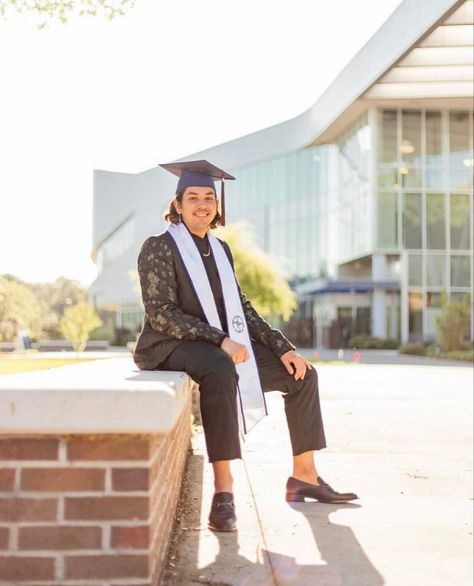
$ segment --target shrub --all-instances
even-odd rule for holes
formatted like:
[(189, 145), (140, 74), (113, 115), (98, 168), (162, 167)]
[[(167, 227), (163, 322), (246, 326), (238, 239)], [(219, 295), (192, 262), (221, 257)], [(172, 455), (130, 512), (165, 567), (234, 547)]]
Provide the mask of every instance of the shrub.
[(365, 349), (395, 349), (399, 347), (399, 342), (392, 338), (380, 338), (368, 335), (357, 335), (350, 338), (348, 342), (348, 346), (352, 348)]
[(426, 345), (422, 343), (409, 343), (404, 345), (399, 346), (398, 352), (403, 354), (422, 355), (426, 355), (427, 351)]
[(454, 302), (448, 302), (446, 294), (443, 290), (441, 297), (442, 312), (441, 316), (436, 316), (436, 323), (438, 330), (438, 341), (443, 351), (462, 351), (464, 338), (469, 332), (470, 308), (470, 298), (469, 294), (465, 294), (462, 301)]

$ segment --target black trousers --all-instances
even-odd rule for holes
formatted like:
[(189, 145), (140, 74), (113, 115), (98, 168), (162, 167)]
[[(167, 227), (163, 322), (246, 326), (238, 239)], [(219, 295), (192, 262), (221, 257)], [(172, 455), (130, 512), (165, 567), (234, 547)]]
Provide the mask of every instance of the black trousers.
[[(235, 365), (231, 357), (219, 347), (209, 342), (197, 340), (195, 341), (182, 341), (159, 366), (159, 370), (174, 370), (187, 372), (194, 381), (199, 384), (200, 396), (200, 408), (209, 462), (241, 458), (241, 449), (239, 436), (237, 406), (237, 386), (238, 376)], [(304, 379), (295, 380), (294, 376), (289, 374), (281, 360), (267, 347), (257, 342), (252, 343), (263, 392), (277, 390), (283, 393), (285, 410), (293, 455), (297, 455), (310, 450), (319, 450), (327, 447), (322, 418), (319, 396), (317, 372), (315, 368), (307, 369)]]

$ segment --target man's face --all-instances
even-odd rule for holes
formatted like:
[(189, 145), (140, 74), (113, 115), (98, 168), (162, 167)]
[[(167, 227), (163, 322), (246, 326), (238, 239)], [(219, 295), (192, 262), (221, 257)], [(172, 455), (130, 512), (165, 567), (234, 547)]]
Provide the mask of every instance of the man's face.
[(213, 189), (209, 187), (188, 187), (184, 192), (181, 205), (176, 199), (173, 200), (176, 210), (182, 215), (182, 219), (191, 231), (195, 232), (205, 233), (216, 214), (217, 210), (217, 202), (215, 193)]

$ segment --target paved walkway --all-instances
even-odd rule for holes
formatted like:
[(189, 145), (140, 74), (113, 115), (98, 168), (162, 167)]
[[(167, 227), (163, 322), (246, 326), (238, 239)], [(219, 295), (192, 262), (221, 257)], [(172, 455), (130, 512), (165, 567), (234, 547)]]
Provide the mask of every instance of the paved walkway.
[(249, 434), (243, 447), (243, 460), (232, 461), (238, 531), (230, 534), (212, 532), (206, 526), (213, 489), (211, 466), (207, 460), (202, 431), (195, 434), (184, 486), (184, 494), (164, 585), (169, 586), (194, 586), (198, 584), (225, 586), (379, 586), (443, 585), (470, 586), (472, 581), (472, 371), (470, 367), (350, 365), (342, 367), (322, 364), (317, 367), (328, 448), (317, 452), (316, 461), (320, 475), (337, 490), (357, 492), (360, 499), (349, 504), (333, 505), (311, 501), (287, 504), (284, 497), (286, 479), (291, 472), (291, 451), (281, 395), (278, 391), (265, 394), (270, 414)]
[[(398, 354), (397, 350), (368, 350), (359, 350), (359, 358), (357, 362), (361, 364), (396, 364), (438, 366), (468, 366), (470, 363), (446, 359), (431, 358), (422, 356)], [(67, 359), (82, 358), (112, 358), (131, 355), (126, 347), (111, 346), (108, 350), (75, 352), (70, 350), (54, 351), (9, 353), (5, 352), (0, 353), (0, 358), (35, 358), (39, 359), (48, 358), (63, 358)], [(298, 352), (313, 361), (332, 361), (340, 363), (355, 363), (353, 350), (344, 348), (342, 355), (338, 355), (338, 350), (315, 348), (297, 348)]]

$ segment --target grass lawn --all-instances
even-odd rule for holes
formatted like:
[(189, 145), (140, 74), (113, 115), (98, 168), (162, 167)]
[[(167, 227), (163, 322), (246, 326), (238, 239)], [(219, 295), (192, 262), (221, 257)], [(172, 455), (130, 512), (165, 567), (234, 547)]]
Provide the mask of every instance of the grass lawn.
[(13, 374), (22, 372), (55, 368), (67, 365), (94, 360), (97, 360), (93, 358), (80, 358), (76, 359), (70, 358), (12, 358), (0, 358), (0, 375), (9, 374)]

